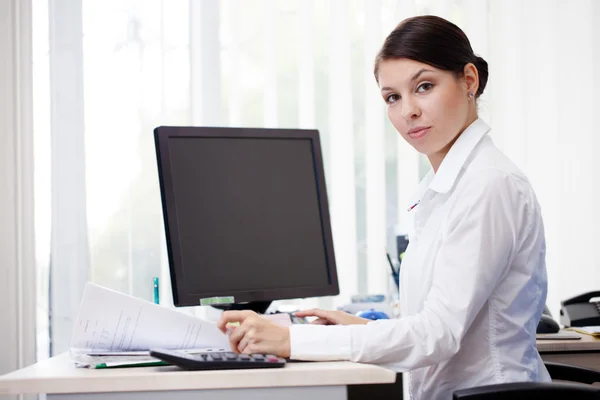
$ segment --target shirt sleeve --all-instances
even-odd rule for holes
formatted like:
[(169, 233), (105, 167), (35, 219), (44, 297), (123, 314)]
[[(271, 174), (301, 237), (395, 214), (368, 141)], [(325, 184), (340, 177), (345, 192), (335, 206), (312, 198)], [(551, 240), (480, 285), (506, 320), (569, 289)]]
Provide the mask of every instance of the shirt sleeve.
[(426, 297), (423, 310), (418, 314), (394, 320), (377, 320), (364, 325), (330, 326), (295, 325), (291, 327), (291, 357), (297, 359), (326, 360), (348, 360), (367, 363), (392, 364), (399, 370), (409, 370), (441, 362), (450, 358), (458, 351), (461, 341), (476, 316), (508, 269), (515, 255), (520, 228), (525, 225), (523, 221), (529, 211), (523, 195), (523, 182), (518, 178), (496, 170), (488, 170), (471, 178), (454, 207), (450, 210), (443, 234), (443, 243), (436, 256), (432, 285)]
[(352, 358), (351, 339), (351, 326), (330, 326), (303, 324), (295, 324), (290, 327), (291, 354), (290, 358), (300, 360), (326, 361), (343, 360), (349, 360)]

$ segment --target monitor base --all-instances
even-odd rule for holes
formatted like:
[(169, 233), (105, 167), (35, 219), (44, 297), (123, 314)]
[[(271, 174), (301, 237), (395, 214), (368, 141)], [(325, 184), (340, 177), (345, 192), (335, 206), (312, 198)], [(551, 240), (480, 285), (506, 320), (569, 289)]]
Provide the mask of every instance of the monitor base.
[(259, 314), (264, 314), (272, 302), (270, 301), (255, 301), (257, 302), (240, 303), (217, 305), (212, 305), (212, 307), (225, 311), (236, 310), (250, 310), (255, 312)]

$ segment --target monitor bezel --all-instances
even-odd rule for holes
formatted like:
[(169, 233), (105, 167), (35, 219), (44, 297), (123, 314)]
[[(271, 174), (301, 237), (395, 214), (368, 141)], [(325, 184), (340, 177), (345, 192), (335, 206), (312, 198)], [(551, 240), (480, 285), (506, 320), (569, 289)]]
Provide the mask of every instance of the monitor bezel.
[[(237, 128), (225, 127), (205, 127), (159, 126), (154, 131), (158, 171), (163, 213), (163, 217), (171, 282), (171, 287), (174, 305), (179, 307), (200, 305), (200, 298), (232, 296), (236, 303), (266, 302), (287, 299), (339, 295), (339, 288), (330, 217), (322, 154), (318, 130), (312, 129)], [(251, 291), (233, 291), (229, 293), (184, 293), (183, 285), (178, 284), (183, 280), (182, 258), (171, 171), (169, 148), (169, 140), (174, 137), (223, 138), (309, 139), (312, 145), (313, 163), (317, 186), (317, 193), (321, 218), (322, 232), (329, 277), (329, 284), (306, 287)]]

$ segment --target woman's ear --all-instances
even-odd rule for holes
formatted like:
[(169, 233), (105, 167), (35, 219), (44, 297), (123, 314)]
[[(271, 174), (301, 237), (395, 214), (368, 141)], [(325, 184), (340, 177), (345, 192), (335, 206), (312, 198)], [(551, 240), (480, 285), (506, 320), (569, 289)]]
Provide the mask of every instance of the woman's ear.
[(479, 82), (478, 70), (473, 63), (469, 63), (465, 65), (463, 72), (463, 77), (466, 85), (467, 93), (471, 93), (476, 96), (478, 90)]

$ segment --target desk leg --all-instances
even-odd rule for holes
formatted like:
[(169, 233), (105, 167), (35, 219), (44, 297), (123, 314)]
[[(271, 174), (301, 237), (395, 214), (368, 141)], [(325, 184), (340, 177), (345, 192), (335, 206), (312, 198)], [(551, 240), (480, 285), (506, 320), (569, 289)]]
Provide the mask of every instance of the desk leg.
[(289, 387), (263, 388), (192, 390), (139, 392), (88, 393), (74, 394), (51, 394), (47, 395), (47, 400), (166, 400), (231, 400), (235, 399), (254, 400), (279, 400), (283, 399), (290, 400), (320, 399), (337, 400), (347, 400), (346, 386), (309, 386), (307, 387)]

